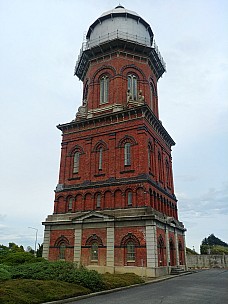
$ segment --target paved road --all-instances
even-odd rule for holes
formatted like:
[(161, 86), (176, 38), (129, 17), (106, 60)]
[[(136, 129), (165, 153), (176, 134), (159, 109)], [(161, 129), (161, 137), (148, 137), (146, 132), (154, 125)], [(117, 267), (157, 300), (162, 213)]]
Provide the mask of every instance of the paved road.
[(76, 304), (147, 304), (213, 304), (228, 304), (228, 270), (212, 269), (188, 275), (179, 277), (164, 281), (127, 289), (109, 294), (101, 295), (74, 302)]

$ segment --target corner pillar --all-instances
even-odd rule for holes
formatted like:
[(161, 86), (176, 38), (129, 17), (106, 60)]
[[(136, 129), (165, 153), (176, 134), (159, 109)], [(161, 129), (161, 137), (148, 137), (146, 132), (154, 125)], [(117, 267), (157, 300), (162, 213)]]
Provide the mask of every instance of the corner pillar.
[(167, 266), (170, 266), (170, 253), (169, 238), (169, 231), (167, 227), (166, 228), (165, 232), (166, 242), (166, 250), (167, 262)]
[(48, 260), (49, 258), (49, 253), (50, 239), (51, 227), (49, 226), (45, 226), (44, 234), (43, 247), (43, 251), (42, 256), (43, 258)]
[(146, 224), (146, 240), (147, 258), (147, 267), (154, 268), (158, 266), (158, 262), (157, 245), (157, 234), (156, 227), (154, 224), (150, 223), (151, 224)]
[(106, 263), (107, 267), (113, 267), (114, 269), (114, 223), (108, 223), (107, 228), (107, 252)]
[(74, 248), (74, 262), (80, 264), (81, 262), (81, 248), (82, 232), (82, 225), (80, 224), (76, 226), (75, 231)]
[(179, 256), (179, 251), (178, 240), (177, 231), (176, 228), (174, 233), (175, 235), (175, 240), (176, 254), (176, 265), (179, 266), (180, 265)]

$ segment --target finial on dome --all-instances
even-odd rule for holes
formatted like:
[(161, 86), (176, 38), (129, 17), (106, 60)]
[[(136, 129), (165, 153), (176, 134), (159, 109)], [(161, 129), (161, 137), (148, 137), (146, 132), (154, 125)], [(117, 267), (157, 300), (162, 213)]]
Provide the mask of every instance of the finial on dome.
[(124, 10), (124, 8), (119, 2), (119, 5), (115, 7), (115, 9), (119, 8), (123, 8)]

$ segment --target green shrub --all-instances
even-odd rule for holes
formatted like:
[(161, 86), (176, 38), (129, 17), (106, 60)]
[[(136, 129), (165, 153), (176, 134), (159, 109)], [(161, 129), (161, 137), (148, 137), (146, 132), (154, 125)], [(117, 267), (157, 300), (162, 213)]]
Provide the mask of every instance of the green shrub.
[(49, 281), (35, 280), (26, 280), (23, 279), (19, 280), (11, 280), (0, 283), (0, 304), (35, 304), (58, 300), (76, 296), (87, 294), (91, 291), (81, 286), (64, 282)]
[(126, 286), (137, 284), (144, 283), (144, 280), (140, 277), (133, 273), (118, 274), (114, 274), (106, 273), (102, 275), (103, 279), (103, 280), (105, 283), (105, 289), (111, 289)]
[(11, 268), (9, 266), (2, 264), (0, 264), (0, 281), (8, 280), (11, 279)]
[(32, 254), (27, 252), (9, 252), (9, 253), (0, 259), (0, 263), (3, 263), (7, 265), (16, 265), (21, 264), (34, 262), (36, 261), (36, 257)]
[(21, 265), (13, 267), (12, 276), (13, 280), (18, 278), (23, 279), (46, 280), (50, 280), (63, 281), (71, 283), (79, 284), (93, 291), (98, 291), (104, 289), (104, 284), (102, 280), (102, 276), (95, 271), (91, 271), (83, 267), (76, 268), (73, 263), (67, 262), (51, 262), (45, 261), (45, 262), (26, 264)]

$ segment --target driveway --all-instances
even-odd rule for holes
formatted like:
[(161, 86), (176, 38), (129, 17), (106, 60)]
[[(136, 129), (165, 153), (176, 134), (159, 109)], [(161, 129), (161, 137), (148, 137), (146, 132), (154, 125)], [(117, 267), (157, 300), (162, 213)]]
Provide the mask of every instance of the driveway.
[(228, 303), (228, 270), (220, 269), (203, 270), (189, 275), (175, 277), (169, 280), (162, 281), (119, 291), (107, 294), (100, 295), (70, 303), (81, 304), (148, 304), (172, 304), (176, 303), (185, 304), (224, 304)]

